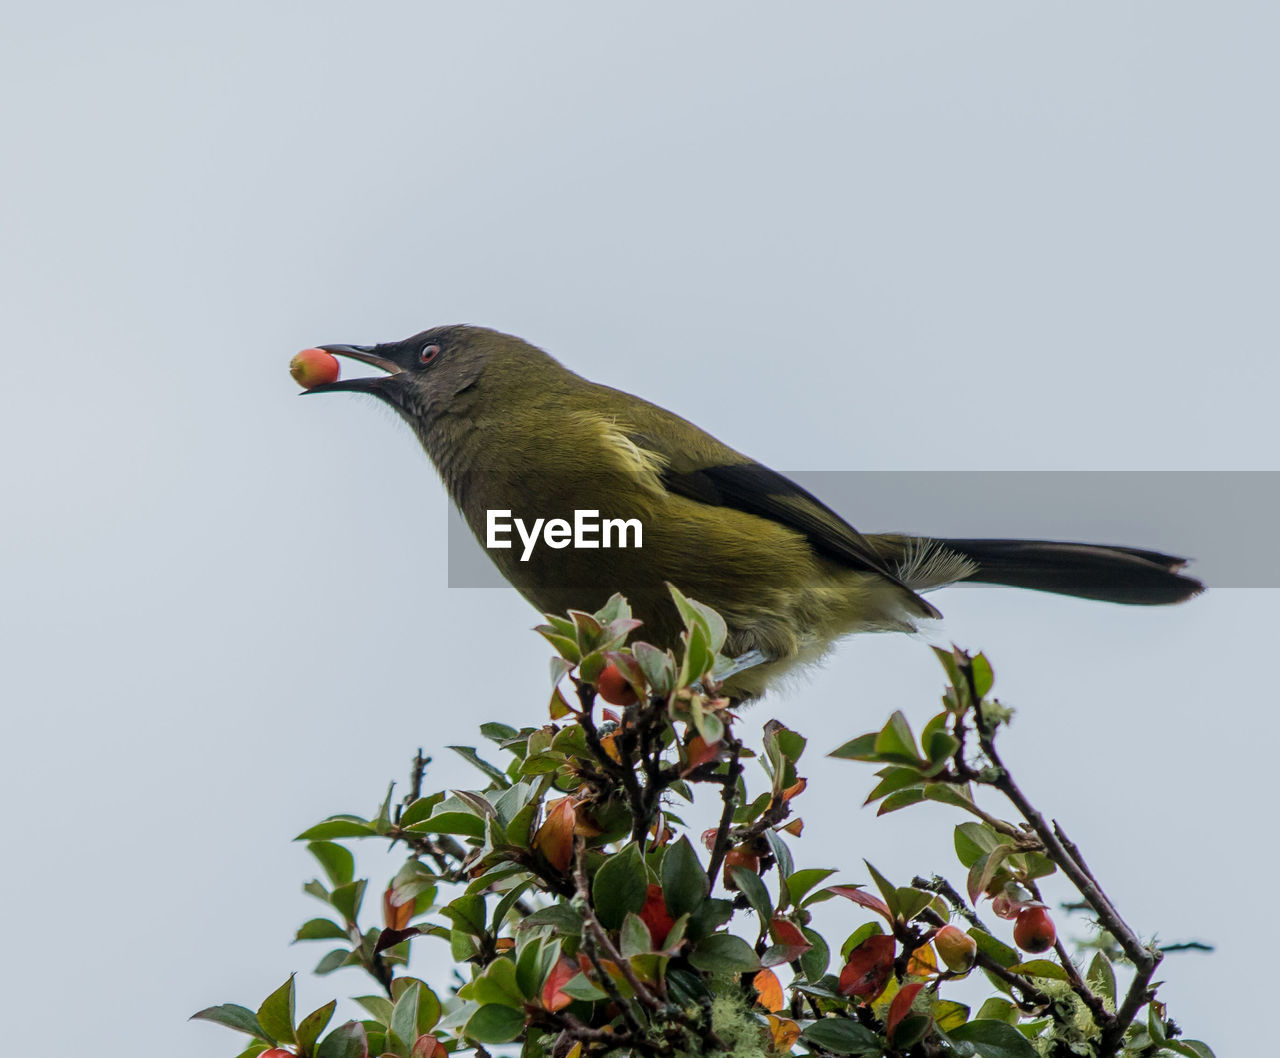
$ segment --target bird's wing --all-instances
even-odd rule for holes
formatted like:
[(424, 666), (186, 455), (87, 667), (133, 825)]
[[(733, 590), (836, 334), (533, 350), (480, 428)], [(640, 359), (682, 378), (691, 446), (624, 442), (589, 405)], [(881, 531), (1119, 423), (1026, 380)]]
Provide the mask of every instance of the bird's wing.
[(898, 577), (861, 534), (817, 498), (787, 477), (759, 463), (743, 462), (716, 465), (687, 470), (666, 469), (660, 478), (668, 491), (706, 504), (732, 508), (777, 522), (802, 534), (816, 551), (854, 568), (876, 573), (896, 582)]
[(603, 399), (597, 402), (612, 432), (623, 436), (645, 459), (663, 489), (675, 494), (712, 506), (727, 507), (779, 523), (803, 535), (816, 552), (856, 569), (877, 573), (897, 583), (901, 582), (888, 561), (879, 555), (866, 538), (812, 494), (783, 475), (744, 456), (672, 412), (629, 395), (624, 402), (616, 401), (617, 391), (594, 387)]

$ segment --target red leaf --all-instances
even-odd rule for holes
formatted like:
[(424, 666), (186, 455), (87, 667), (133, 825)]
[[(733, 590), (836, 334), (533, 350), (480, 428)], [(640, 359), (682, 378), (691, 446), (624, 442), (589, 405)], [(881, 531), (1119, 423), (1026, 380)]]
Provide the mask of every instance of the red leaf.
[(675, 923), (666, 906), (661, 886), (651, 883), (647, 886), (645, 902), (639, 913), (640, 918), (648, 928), (654, 952), (662, 949), (661, 945)]
[(840, 885), (829, 887), (828, 891), (848, 899), (855, 903), (879, 913), (892, 924), (893, 917), (887, 905), (879, 898), (857, 887)]
[(924, 986), (921, 982), (902, 986), (891, 1002), (886, 1021), (886, 1033), (891, 1038), (902, 1019), (908, 1014), (917, 995)]
[(567, 957), (562, 956), (551, 970), (543, 986), (541, 997), (543, 1007), (552, 1012), (560, 1010), (567, 1006), (573, 1001), (571, 997), (560, 990), (567, 982), (577, 975), (579, 967)]
[(874, 935), (854, 949), (840, 975), (838, 991), (843, 995), (856, 997), (868, 1002), (875, 999), (885, 988), (893, 968), (895, 945), (893, 937), (886, 935)]
[(775, 916), (770, 923), (769, 931), (775, 946), (779, 951), (775, 953), (779, 956), (778, 962), (790, 962), (800, 957), (803, 953), (811, 948), (812, 944), (804, 936), (800, 928), (789, 920), (780, 916)]
[(720, 740), (709, 745), (701, 735), (695, 735), (685, 747), (685, 752), (687, 763), (681, 774), (687, 775), (703, 764), (713, 761), (719, 757), (722, 747)]

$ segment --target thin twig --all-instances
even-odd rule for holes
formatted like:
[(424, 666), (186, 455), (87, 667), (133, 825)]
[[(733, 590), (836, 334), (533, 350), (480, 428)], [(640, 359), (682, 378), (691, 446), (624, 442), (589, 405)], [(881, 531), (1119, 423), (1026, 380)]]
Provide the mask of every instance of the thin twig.
[(1104, 1017), (1101, 1054), (1112, 1055), (1122, 1040), (1125, 1031), (1143, 1005), (1149, 1000), (1149, 985), (1162, 956), (1159, 952), (1145, 946), (1122, 918), (1075, 850), (1074, 856), (1063, 841), (1060, 828), (1050, 825), (1021, 790), (1004, 764), (994, 746), (994, 730), (983, 714), (981, 698), (977, 695), (971, 666), (964, 666), (962, 670), (965, 674), (974, 706), (975, 725), (983, 752), (991, 763), (994, 774), (987, 782), (1002, 792), (1014, 805), (1044, 845), (1045, 853), (1064, 873), (1093, 909), (1103, 927), (1113, 935), (1135, 967), (1135, 975), (1125, 999), (1115, 1014)]
[(728, 850), (729, 843), (728, 837), (733, 817), (737, 807), (737, 791), (738, 779), (742, 771), (740, 760), (742, 744), (739, 739), (733, 738), (730, 744), (731, 748), (727, 774), (722, 785), (722, 794), (723, 806), (712, 849), (711, 860), (707, 870), (707, 875), (710, 888), (714, 889), (717, 877)]

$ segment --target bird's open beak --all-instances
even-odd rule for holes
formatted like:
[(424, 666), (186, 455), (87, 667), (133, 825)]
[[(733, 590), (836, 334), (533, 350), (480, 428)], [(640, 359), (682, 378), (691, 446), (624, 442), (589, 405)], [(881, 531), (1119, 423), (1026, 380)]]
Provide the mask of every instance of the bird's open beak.
[(374, 347), (343, 344), (331, 344), (316, 347), (333, 354), (362, 362), (387, 372), (386, 376), (375, 376), (344, 379), (316, 386), (303, 392), (309, 394), (338, 391), (361, 392), (379, 394), (390, 377), (402, 373), (404, 369), (394, 361), (378, 355), (373, 351)]

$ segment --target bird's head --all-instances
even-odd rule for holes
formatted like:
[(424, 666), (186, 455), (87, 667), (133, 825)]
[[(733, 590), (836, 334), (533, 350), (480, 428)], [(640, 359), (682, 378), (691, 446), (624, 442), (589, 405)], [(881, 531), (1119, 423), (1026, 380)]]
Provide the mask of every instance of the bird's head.
[(304, 391), (309, 394), (343, 391), (372, 394), (393, 407), (405, 417), (420, 424), (431, 419), (468, 392), (543, 385), (548, 378), (569, 373), (545, 353), (519, 338), (485, 328), (465, 325), (449, 325), (429, 329), (404, 340), (370, 346), (341, 344), (321, 345), (319, 349), (381, 369), (386, 374), (338, 380)]

